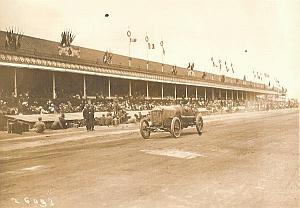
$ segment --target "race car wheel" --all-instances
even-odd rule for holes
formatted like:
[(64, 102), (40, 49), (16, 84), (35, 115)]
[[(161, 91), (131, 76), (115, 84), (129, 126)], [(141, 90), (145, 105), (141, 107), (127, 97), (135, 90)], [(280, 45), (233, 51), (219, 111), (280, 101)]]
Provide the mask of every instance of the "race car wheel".
[(196, 118), (196, 128), (199, 135), (201, 136), (203, 131), (203, 120), (201, 114), (198, 114)]
[(141, 136), (145, 139), (149, 139), (150, 137), (149, 123), (146, 119), (142, 119), (140, 123), (140, 132)]
[(170, 131), (172, 135), (174, 138), (178, 138), (180, 136), (181, 132), (181, 122), (179, 118), (178, 117), (174, 117), (171, 122), (171, 127)]

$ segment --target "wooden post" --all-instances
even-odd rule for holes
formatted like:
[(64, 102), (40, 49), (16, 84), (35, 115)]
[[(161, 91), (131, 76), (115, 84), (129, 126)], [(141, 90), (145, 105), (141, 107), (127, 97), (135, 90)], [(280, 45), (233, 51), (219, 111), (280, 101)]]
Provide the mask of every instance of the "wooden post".
[(129, 96), (132, 96), (132, 85), (130, 84), (132, 84), (130, 79), (129, 81)]
[(109, 76), (108, 81), (108, 97), (110, 100), (111, 96), (111, 80)]
[(86, 78), (84, 74), (83, 77), (83, 96), (85, 100), (87, 98), (86, 89)]
[(163, 101), (164, 94), (164, 90), (163, 83), (161, 83), (161, 98)]
[(17, 97), (18, 96), (17, 87), (17, 71), (15, 68), (14, 73), (14, 96)]
[(189, 97), (188, 96), (188, 88), (186, 84), (186, 91), (185, 95), (186, 93), (185, 98)]
[(53, 72), (52, 75), (52, 87), (53, 99), (56, 99), (57, 95), (56, 97), (56, 83), (55, 76), (55, 72)]
[(177, 98), (177, 88), (175, 83), (174, 88), (174, 97), (176, 101)]
[(147, 95), (146, 94), (148, 100), (149, 98), (149, 82), (147, 80), (146, 85), (147, 83), (146, 87), (146, 91)]
[(207, 90), (208, 89), (204, 88), (205, 89), (204, 94), (204, 99), (207, 100)]

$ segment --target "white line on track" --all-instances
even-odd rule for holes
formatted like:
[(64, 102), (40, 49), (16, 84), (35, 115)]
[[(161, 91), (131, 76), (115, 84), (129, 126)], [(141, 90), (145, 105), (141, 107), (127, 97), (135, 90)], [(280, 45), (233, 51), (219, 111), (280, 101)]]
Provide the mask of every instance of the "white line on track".
[(184, 151), (173, 149), (158, 149), (154, 150), (141, 150), (139, 151), (144, 152), (148, 154), (157, 155), (173, 157), (185, 159), (192, 159), (198, 157), (207, 157), (207, 156), (200, 154), (192, 152)]

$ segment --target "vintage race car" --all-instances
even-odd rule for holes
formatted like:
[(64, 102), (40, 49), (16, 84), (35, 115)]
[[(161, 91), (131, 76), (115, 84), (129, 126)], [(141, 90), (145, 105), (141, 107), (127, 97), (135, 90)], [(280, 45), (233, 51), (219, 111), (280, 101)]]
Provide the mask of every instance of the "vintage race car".
[(170, 132), (174, 138), (178, 138), (180, 136), (182, 129), (191, 126), (196, 126), (197, 131), (199, 135), (202, 135), (203, 123), (202, 115), (198, 110), (187, 105), (174, 105), (170, 106), (159, 106), (150, 111), (150, 115), (147, 117), (141, 120), (140, 125), (140, 133), (143, 138), (146, 139), (150, 138), (151, 132), (156, 132), (163, 131)]

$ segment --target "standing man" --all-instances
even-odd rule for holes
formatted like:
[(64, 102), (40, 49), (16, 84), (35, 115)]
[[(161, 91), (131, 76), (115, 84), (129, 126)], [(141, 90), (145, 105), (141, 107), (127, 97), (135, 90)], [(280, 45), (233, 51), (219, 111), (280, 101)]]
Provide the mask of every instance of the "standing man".
[(83, 110), (83, 116), (86, 126), (87, 131), (90, 131), (91, 130), (91, 126), (89, 116), (90, 118), (89, 113), (89, 104), (86, 104)]
[(91, 125), (90, 130), (94, 131), (95, 129), (94, 128), (95, 122), (93, 121), (95, 121), (94, 117), (95, 111), (95, 106), (94, 108), (93, 104), (91, 104), (89, 110), (89, 115), (90, 123)]

